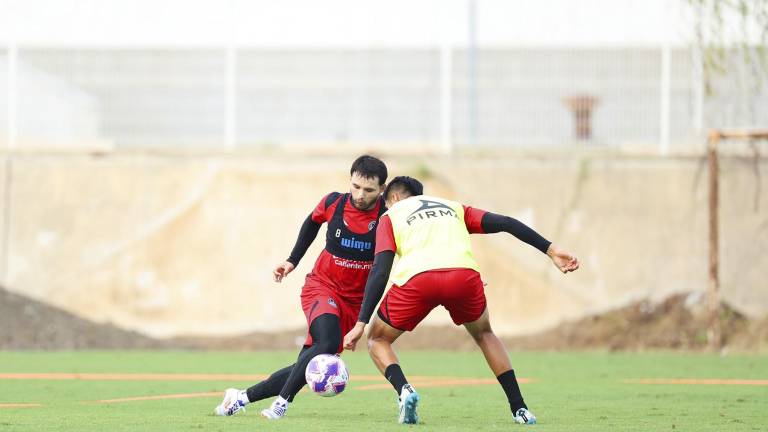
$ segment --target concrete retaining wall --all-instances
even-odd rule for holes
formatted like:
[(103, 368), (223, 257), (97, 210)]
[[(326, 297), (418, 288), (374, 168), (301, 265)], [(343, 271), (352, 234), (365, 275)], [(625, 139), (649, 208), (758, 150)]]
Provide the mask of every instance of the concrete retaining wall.
[[(236, 155), (180, 156), (114, 154), (103, 156), (65, 155), (17, 155), (11, 166), (7, 271), (2, 281), (9, 289), (61, 307), (85, 317), (160, 336), (183, 334), (226, 334), (294, 328), (305, 325), (298, 298), (303, 279), (321, 248), (324, 228), (295, 273), (281, 284), (271, 282), (271, 268), (288, 256), (302, 221), (325, 193), (348, 189), (348, 168), (354, 156), (313, 157)], [(426, 192), (519, 218), (580, 257), (583, 267), (576, 273), (562, 276), (541, 253), (505, 234), (472, 238), (482, 270), (495, 329), (504, 334), (527, 333), (642, 298), (661, 299), (673, 293), (704, 290), (707, 282), (707, 177), (705, 160), (696, 157), (666, 158), (579, 154), (563, 156), (385, 157), (392, 175), (405, 174), (426, 178)], [(722, 161), (722, 288), (725, 301), (751, 317), (768, 314), (768, 285), (760, 271), (768, 266), (768, 161), (732, 157)], [(451, 322), (442, 308), (427, 320), (434, 325)], [(0, 165), (0, 178), (5, 178), (4, 167)]]

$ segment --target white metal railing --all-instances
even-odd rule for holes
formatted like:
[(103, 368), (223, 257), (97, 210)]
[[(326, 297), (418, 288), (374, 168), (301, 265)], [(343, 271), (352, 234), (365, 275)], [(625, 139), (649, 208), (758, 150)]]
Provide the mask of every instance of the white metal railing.
[[(714, 77), (717, 93), (705, 99), (699, 53), (673, 47), (596, 49), (514, 48), (478, 49), (475, 53), (448, 45), (431, 49), (313, 49), (272, 50), (229, 47), (218, 49), (122, 49), (6, 47), (0, 55), (4, 79), (0, 125), (8, 148), (88, 146), (147, 147), (189, 146), (232, 150), (239, 147), (317, 145), (335, 142), (423, 146), (449, 152), (453, 147), (469, 145), (519, 147), (561, 146), (565, 145), (644, 146), (663, 155), (684, 143), (696, 142), (704, 126), (768, 123), (768, 94), (767, 90), (747, 91), (727, 79)], [(577, 114), (590, 123), (586, 134), (574, 124), (577, 115), (571, 109), (591, 112)], [(589, 107), (573, 103), (574, 99), (591, 101)]]

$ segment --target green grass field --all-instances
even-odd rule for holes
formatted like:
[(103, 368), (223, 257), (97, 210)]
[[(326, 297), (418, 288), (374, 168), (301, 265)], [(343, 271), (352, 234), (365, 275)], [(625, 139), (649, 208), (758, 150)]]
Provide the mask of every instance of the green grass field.
[[(671, 353), (620, 354), (600, 353), (513, 353), (512, 360), (518, 376), (534, 380), (521, 386), (527, 402), (540, 421), (536, 426), (513, 425), (505, 397), (498, 385), (487, 384), (418, 388), (422, 398), (419, 411), (422, 423), (416, 426), (397, 425), (395, 393), (391, 388), (364, 389), (386, 381), (372, 377), (364, 381), (354, 379), (377, 374), (366, 353), (344, 353), (351, 375), (351, 386), (337, 398), (321, 398), (302, 390), (283, 421), (269, 422), (257, 414), (269, 401), (252, 404), (247, 414), (223, 419), (211, 414), (220, 396), (99, 403), (93, 401), (133, 397), (189, 393), (218, 392), (228, 387), (243, 387), (252, 383), (240, 381), (193, 380), (183, 381), (10, 379), (10, 373), (90, 373), (267, 374), (293, 360), (294, 352), (255, 353), (191, 352), (0, 352), (0, 418), (0, 432), (42, 430), (93, 431), (175, 431), (204, 430), (219, 431), (288, 430), (381, 431), (414, 428), (421, 430), (505, 430), (523, 428), (545, 431), (709, 431), (768, 430), (768, 357), (732, 355), (726, 356)], [(406, 375), (465, 378), (493, 378), (479, 352), (458, 353), (440, 352), (412, 352), (400, 354)], [(753, 379), (740, 385), (640, 384), (625, 381), (646, 378)], [(9, 404), (40, 404), (17, 408)]]

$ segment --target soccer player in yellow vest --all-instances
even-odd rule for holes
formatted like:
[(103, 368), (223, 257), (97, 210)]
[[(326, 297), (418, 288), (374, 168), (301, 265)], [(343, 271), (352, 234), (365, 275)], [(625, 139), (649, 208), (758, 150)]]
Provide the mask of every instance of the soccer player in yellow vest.
[[(399, 423), (418, 423), (417, 407), (420, 397), (406, 379), (391, 344), (405, 331), (412, 331), (438, 304), (445, 307), (456, 325), (464, 325), (483, 352), (488, 363), (507, 396), (515, 423), (536, 424), (536, 419), (525, 404), (503, 343), (491, 329), (482, 280), (472, 253), (469, 234), (506, 232), (544, 252), (561, 272), (566, 273), (579, 269), (579, 261), (569, 253), (559, 249), (530, 228), (515, 219), (466, 206), (446, 199), (423, 195), (423, 185), (414, 178), (401, 176), (392, 180), (384, 192), (384, 198), (389, 209), (380, 219), (377, 229), (374, 264), (366, 284), (364, 298), (357, 324), (344, 338), (345, 349), (354, 349), (383, 294), (387, 281), (391, 279), (393, 284), (382, 301), (368, 337), (369, 352), (375, 364), (394, 387), (399, 396)], [(395, 254), (400, 258), (392, 272)]]

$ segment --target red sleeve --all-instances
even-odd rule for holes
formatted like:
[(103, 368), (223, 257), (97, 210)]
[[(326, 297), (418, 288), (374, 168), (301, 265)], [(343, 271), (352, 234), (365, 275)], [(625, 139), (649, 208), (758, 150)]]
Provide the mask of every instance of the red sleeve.
[(397, 248), (392, 227), (391, 221), (388, 215), (385, 215), (380, 218), (376, 232), (376, 241), (375, 254), (385, 251), (397, 252)]
[(326, 209), (325, 203), (328, 198), (331, 194), (331, 192), (323, 197), (314, 209), (311, 215), (312, 221), (316, 223), (321, 224), (328, 221), (333, 213), (338, 199), (327, 208)]
[(483, 216), (487, 213), (487, 211), (471, 207), (472, 206), (464, 206), (464, 218), (467, 229), (470, 234), (484, 234), (485, 232), (482, 227), (482, 220)]

